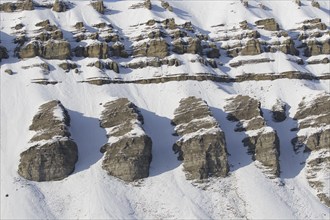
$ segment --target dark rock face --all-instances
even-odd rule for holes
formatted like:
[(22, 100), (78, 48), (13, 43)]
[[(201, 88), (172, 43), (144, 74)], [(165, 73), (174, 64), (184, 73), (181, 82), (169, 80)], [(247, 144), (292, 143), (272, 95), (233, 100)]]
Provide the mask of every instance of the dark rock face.
[[(307, 159), (306, 170), (306, 177), (311, 187), (317, 190), (317, 195), (321, 201), (330, 207), (330, 195), (326, 184), (328, 181), (325, 176), (330, 172), (329, 168), (330, 166), (330, 127), (329, 129), (330, 121), (330, 94), (324, 93), (310, 99), (303, 99), (299, 106), (298, 110), (293, 118), (298, 121), (298, 136), (291, 141), (296, 151), (303, 146), (305, 151), (309, 151), (311, 156)], [(310, 128), (314, 128), (309, 132), (304, 132)]]
[(218, 123), (216, 121), (212, 116), (207, 104), (202, 100), (195, 97), (187, 97), (189, 98), (181, 99), (179, 107), (176, 109), (174, 118), (171, 124), (176, 125), (175, 132), (182, 137), (172, 146), (175, 153), (178, 153), (178, 159), (184, 161), (183, 164), (187, 179), (204, 179), (213, 176), (217, 177), (226, 176), (229, 170), (227, 159), (226, 143), (224, 134), (219, 127)]
[(147, 177), (149, 176), (149, 171), (150, 163), (152, 159), (152, 155), (151, 151), (152, 147), (152, 141), (145, 133), (142, 127), (143, 121), (143, 117), (140, 113), (137, 107), (126, 98), (122, 98), (109, 102), (104, 105), (105, 108), (101, 115), (100, 126), (109, 130), (108, 135), (109, 139), (108, 143), (101, 147), (101, 152), (105, 154), (102, 164), (102, 168), (107, 171), (108, 174), (128, 182)]
[(254, 23), (258, 26), (262, 26), (263, 28), (264, 29), (270, 31), (277, 31), (279, 30), (279, 26), (275, 20), (274, 18), (269, 18), (267, 19), (259, 20)]
[(3, 59), (5, 59), (9, 58), (8, 52), (6, 48), (4, 46), (0, 46), (0, 61)]
[(280, 172), (279, 167), (279, 140), (277, 135), (275, 131), (266, 132), (262, 131), (255, 136), (251, 136), (244, 139), (243, 140), (244, 146), (248, 146), (248, 152), (253, 155), (253, 159), (258, 161), (262, 163), (262, 165), (266, 167), (266, 173), (275, 176), (279, 176)]
[(21, 158), (18, 173), (23, 177), (29, 180), (38, 181), (45, 181), (60, 180), (70, 175), (74, 170), (74, 166), (78, 158), (77, 147), (73, 141), (68, 139), (69, 140), (61, 140), (51, 143), (47, 143), (41, 146), (34, 146), (20, 154)]
[(80, 57), (93, 57), (97, 58), (104, 59), (108, 58), (109, 52), (109, 47), (107, 43), (103, 43), (99, 42), (100, 43), (96, 43), (83, 47), (79, 46), (74, 49), (75, 55), (75, 56)]
[[(23, 177), (29, 180), (38, 181), (45, 181), (60, 180), (66, 177), (74, 171), (75, 165), (78, 159), (78, 148), (74, 141), (70, 139), (70, 133), (67, 128), (70, 126), (70, 118), (66, 110), (60, 102), (56, 100), (43, 104), (40, 108), (39, 112), (34, 116), (33, 121), (29, 129), (34, 131), (37, 133), (31, 138), (30, 142), (34, 142), (35, 144), (27, 150), (21, 153), (20, 163), (18, 169), (18, 173)], [(44, 143), (37, 143), (42, 140), (47, 142)]]
[(31, 58), (37, 56), (44, 57), (42, 58), (49, 59), (69, 59), (71, 56), (71, 50), (70, 43), (66, 41), (48, 41), (44, 43), (42, 43), (38, 41), (33, 41), (20, 48), (19, 53), (19, 57), (22, 58)]
[(260, 102), (248, 96), (239, 95), (231, 99), (229, 99), (230, 103), (224, 107), (227, 112), (228, 112), (227, 119), (231, 121), (238, 121), (236, 126), (235, 131), (246, 131), (247, 137), (243, 139), (243, 144), (248, 147), (248, 153), (253, 154), (252, 159), (258, 161), (265, 167), (264, 172), (271, 178), (279, 176), (280, 172), (279, 159), (279, 142), (277, 134), (273, 129), (267, 126), (265, 121), (262, 116), (262, 112), (260, 106)]
[(105, 8), (103, 2), (103, 0), (95, 0), (97, 1), (92, 1), (91, 4), (93, 8), (97, 11), (102, 14), (104, 14)]
[(151, 40), (147, 43), (144, 43), (137, 46), (133, 48), (133, 55), (138, 57), (142, 56), (153, 57), (163, 58), (167, 56), (168, 54), (168, 46), (165, 40), (161, 39), (158, 40), (154, 39), (156, 40)]
[[(178, 54), (180, 54), (189, 53), (202, 55), (202, 50), (201, 41), (197, 38), (189, 38), (188, 41), (183, 41), (182, 39), (178, 39), (172, 42), (173, 46), (173, 47), (172, 51)], [(211, 54), (210, 54), (211, 56), (213, 55)]]

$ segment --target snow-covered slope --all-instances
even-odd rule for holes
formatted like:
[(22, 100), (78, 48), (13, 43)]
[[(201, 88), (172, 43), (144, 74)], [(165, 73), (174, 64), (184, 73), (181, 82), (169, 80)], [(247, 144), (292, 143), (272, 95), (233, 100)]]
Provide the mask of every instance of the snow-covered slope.
[[(252, 56), (238, 56), (232, 59), (227, 57), (224, 50), (220, 50), (221, 56), (215, 61), (224, 64), (215, 69), (190, 60), (199, 58), (198, 54), (169, 54), (169, 57), (180, 59), (182, 66), (149, 67), (138, 69), (123, 68), (123, 64), (148, 58), (128, 58), (110, 57), (102, 61), (115, 61), (122, 64), (120, 75), (111, 70), (102, 70), (87, 65), (100, 59), (74, 57), (70, 60), (78, 65), (80, 74), (76, 74), (73, 70), (66, 72), (58, 66), (63, 60), (44, 59), (39, 57), (20, 59), (14, 56), (16, 45), (12, 42), (16, 34), (12, 27), (20, 23), (24, 24), (24, 30), (28, 37), (35, 33), (37, 22), (47, 19), (62, 30), (65, 38), (74, 46), (80, 44), (88, 45), (89, 41), (76, 42), (71, 33), (75, 24), (82, 21), (90, 32), (95, 31), (93, 25), (108, 21), (118, 32), (127, 49), (134, 44), (130, 38), (144, 29), (132, 26), (144, 23), (151, 19), (160, 20), (173, 17), (178, 25), (190, 21), (198, 32), (216, 37), (217, 33), (213, 26), (221, 24), (231, 27), (246, 19), (249, 25), (262, 18), (275, 18), (281, 29), (292, 30), (308, 19), (319, 18), (330, 27), (330, 2), (319, 0), (320, 9), (311, 6), (311, 1), (303, 1), (300, 7), (293, 1), (249, 1), (248, 9), (239, 1), (168, 1), (173, 8), (173, 12), (162, 9), (160, 1), (151, 1), (153, 8), (149, 10), (143, 8), (128, 9), (138, 1), (103, 1), (108, 10), (103, 16), (91, 7), (89, 1), (71, 1), (74, 7), (65, 12), (58, 13), (46, 8), (37, 8), (31, 11), (1, 12), (0, 26), (1, 44), (7, 48), (10, 58), (1, 60), (1, 195), (1, 219), (162, 219), (166, 218), (175, 219), (330, 219), (330, 209), (318, 200), (317, 193), (307, 182), (305, 163), (310, 154), (294, 151), (290, 140), (297, 135), (297, 131), (290, 131), (297, 125), (293, 118), (302, 99), (330, 92), (330, 79), (315, 80), (287, 79), (233, 82), (215, 82), (208, 80), (200, 81), (190, 80), (140, 84), (131, 83), (96, 85), (80, 82), (92, 77), (120, 78), (122, 81), (155, 78), (170, 75), (203, 73), (233, 77), (247, 73), (277, 74), (292, 71), (320, 76), (329, 75), (330, 64), (299, 65), (291, 59), (312, 59), (306, 57), (267, 52)], [(170, 124), (180, 100), (189, 96), (196, 96), (206, 101), (226, 137), (230, 171), (228, 177), (210, 179), (201, 183), (186, 180), (182, 164), (171, 149), (178, 137), (172, 135), (174, 127)], [(54, 99), (60, 100), (67, 110), (71, 118), (71, 134), (79, 149), (79, 157), (74, 173), (61, 181), (39, 182), (28, 181), (18, 175), (17, 170), (21, 152), (27, 149), (32, 133), (29, 129), (32, 119), (41, 104)], [(102, 155), (98, 149), (107, 142), (105, 130), (98, 126), (103, 104), (119, 97), (125, 97), (138, 106), (144, 118), (144, 131), (153, 140), (152, 157), (149, 177), (132, 183), (127, 183), (108, 175), (102, 168)], [(253, 161), (241, 141), (245, 134), (233, 131), (236, 124), (227, 120), (224, 108), (228, 99), (237, 94), (247, 95), (259, 99), (267, 125), (276, 130), (280, 140), (280, 161), (281, 173), (279, 178), (269, 179), (262, 171), (257, 161)], [(288, 104), (288, 119), (278, 124), (272, 120), (271, 109), (278, 98)], [(231, 62), (251, 59), (269, 58), (276, 61), (268, 63), (248, 64), (236, 68), (229, 66)], [(31, 82), (42, 79), (59, 83), (44, 85)], [(263, 39), (270, 40), (273, 36), (265, 30), (260, 30)], [(47, 63), (50, 68), (45, 70), (39, 63)], [(266, 11), (257, 5), (261, 2), (265, 5)], [(6, 69), (12, 70), (14, 74), (8, 75)], [(320, 59), (330, 56), (322, 54)]]

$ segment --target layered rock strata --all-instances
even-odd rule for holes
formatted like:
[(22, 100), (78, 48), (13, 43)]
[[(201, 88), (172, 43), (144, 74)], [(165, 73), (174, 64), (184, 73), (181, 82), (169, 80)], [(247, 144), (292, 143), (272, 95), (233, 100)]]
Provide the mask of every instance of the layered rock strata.
[(279, 176), (280, 172), (279, 159), (279, 140), (276, 132), (272, 128), (267, 126), (262, 114), (260, 106), (260, 102), (248, 96), (239, 95), (230, 99), (229, 98), (230, 103), (224, 107), (227, 112), (228, 112), (227, 119), (231, 121), (238, 122), (236, 126), (235, 131), (240, 132), (245, 130), (247, 137), (242, 140), (243, 144), (248, 147), (248, 153), (253, 155), (252, 158), (254, 160), (259, 161), (264, 168), (264, 172), (269, 175), (270, 179)]
[(330, 95), (326, 93), (321, 93), (314, 97), (309, 97), (302, 100), (296, 113), (294, 118), (298, 123), (298, 130), (297, 137), (292, 140), (295, 151), (298, 151), (302, 146), (306, 152), (310, 152), (310, 156), (307, 160), (306, 169), (306, 176), (310, 185), (317, 191), (317, 195), (321, 201), (330, 207), (330, 194), (328, 190), (330, 186), (329, 182), (330, 174), (330, 125)]
[(20, 163), (18, 169), (18, 174), (29, 180), (38, 181), (45, 181), (60, 180), (66, 177), (74, 171), (76, 163), (78, 159), (78, 149), (76, 144), (70, 137), (69, 127), (70, 125), (70, 118), (68, 113), (59, 100), (53, 100), (40, 106), (39, 111), (34, 117), (29, 129), (36, 132), (30, 141), (32, 146), (20, 154)]
[(103, 128), (107, 130), (108, 143), (101, 147), (101, 152), (105, 154), (102, 163), (102, 168), (109, 174), (127, 182), (129, 182), (140, 179), (145, 178), (149, 176), (149, 169), (152, 158), (152, 141), (150, 137), (146, 135), (142, 127), (144, 122), (143, 117), (136, 106), (126, 98), (121, 98), (104, 104), (104, 109), (101, 114), (100, 125)]
[(227, 175), (229, 170), (227, 159), (226, 142), (224, 133), (220, 128), (218, 123), (213, 117), (209, 108), (205, 101), (199, 98), (193, 97), (181, 99), (179, 107), (175, 111), (175, 115), (172, 124), (175, 125), (175, 133), (181, 137), (173, 146), (174, 152), (178, 154), (178, 159), (183, 161), (183, 165), (187, 180), (188, 179), (205, 179), (209, 177), (223, 177)]

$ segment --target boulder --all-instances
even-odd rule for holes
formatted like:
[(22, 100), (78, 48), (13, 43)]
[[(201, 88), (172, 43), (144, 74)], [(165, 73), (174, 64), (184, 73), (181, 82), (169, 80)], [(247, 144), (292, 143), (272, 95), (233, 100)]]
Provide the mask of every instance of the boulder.
[(116, 177), (122, 180), (129, 182), (143, 178), (148, 177), (150, 164), (152, 159), (152, 141), (145, 133), (142, 127), (143, 121), (143, 117), (136, 106), (126, 98), (122, 98), (106, 103), (102, 112), (100, 122), (101, 127), (106, 128), (109, 138), (108, 143), (101, 147), (101, 152), (105, 154), (102, 163), (102, 167), (108, 174)]
[(285, 120), (286, 118), (286, 105), (283, 101), (278, 99), (272, 108), (272, 117), (275, 122), (281, 122)]
[(18, 172), (21, 176), (29, 180), (38, 181), (45, 181), (60, 180), (66, 177), (73, 172), (78, 158), (78, 148), (74, 141), (70, 139), (70, 134), (69, 130), (70, 122), (70, 118), (68, 113), (59, 100), (53, 100), (40, 106), (39, 111), (33, 118), (32, 123), (29, 128), (31, 130), (36, 132), (30, 141), (35, 144), (20, 154), (21, 157)]
[(229, 169), (227, 159), (227, 154), (225, 137), (223, 132), (216, 121), (213, 117), (206, 103), (201, 99), (194, 97), (189, 97), (181, 100), (179, 106), (175, 111), (175, 115), (171, 124), (176, 125), (175, 130), (176, 134), (182, 137), (173, 145), (174, 152), (178, 154), (178, 159), (183, 161), (183, 166), (186, 173), (186, 179), (204, 179), (212, 176), (219, 177), (227, 176)]
[(268, 19), (264, 19), (256, 21), (255, 23), (257, 26), (261, 26), (264, 29), (270, 31), (277, 31), (279, 30), (279, 26), (275, 20), (274, 18), (266, 18)]

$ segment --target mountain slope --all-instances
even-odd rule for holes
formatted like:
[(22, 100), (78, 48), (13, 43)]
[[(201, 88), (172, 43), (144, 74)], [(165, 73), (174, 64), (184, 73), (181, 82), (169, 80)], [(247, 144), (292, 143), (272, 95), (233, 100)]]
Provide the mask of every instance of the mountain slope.
[[(190, 60), (207, 59), (204, 55), (186, 53), (180, 54), (171, 52), (165, 57), (176, 58), (182, 62), (180, 66), (168, 66), (137, 68), (126, 68), (125, 64), (151, 58), (131, 55), (127, 58), (112, 56), (105, 58), (73, 56), (65, 62), (77, 63), (80, 74), (76, 74), (73, 69), (67, 72), (59, 67), (64, 60), (37, 57), (20, 59), (14, 56), (16, 44), (12, 42), (16, 35), (12, 27), (23, 22), (26, 36), (33, 37), (37, 22), (47, 19), (62, 30), (64, 37), (73, 48), (77, 45), (90, 45), (95, 41), (90, 39), (76, 42), (73, 33), (76, 22), (84, 22), (88, 33), (98, 30), (93, 25), (108, 21), (118, 33), (127, 50), (136, 43), (133, 38), (143, 32), (147, 21), (153, 19), (161, 21), (173, 17), (178, 25), (191, 21), (197, 33), (208, 34), (212, 39), (221, 34), (211, 26), (222, 24), (229, 29), (245, 19), (252, 26), (255, 21), (264, 18), (274, 17), (282, 30), (296, 29), (304, 20), (319, 18), (329, 27), (329, 1), (319, 1), (321, 9), (310, 7), (310, 1), (302, 1), (300, 8), (292, 1), (261, 1), (269, 10), (260, 9), (257, 1), (250, 1), (248, 10), (240, 1), (168, 1), (173, 8), (173, 13), (163, 9), (159, 1), (152, 1), (152, 9), (128, 9), (138, 1), (103, 1), (108, 11), (103, 15), (94, 10), (88, 1), (72, 1), (74, 6), (69, 11), (58, 13), (46, 8), (37, 8), (31, 11), (1, 12), (1, 44), (8, 49), (9, 59), (1, 60), (1, 218), (6, 219), (82, 218), (103, 219), (159, 219), (163, 218), (196, 219), (268, 218), (273, 219), (329, 219), (330, 209), (320, 201), (315, 190), (307, 183), (305, 163), (310, 154), (301, 151), (295, 152), (290, 141), (298, 132), (290, 130), (298, 123), (293, 119), (303, 99), (330, 93), (330, 79), (308, 80), (291, 78), (223, 82), (188, 80), (159, 83), (124, 83), (129, 80), (160, 78), (172, 75), (197, 75), (201, 73), (234, 78), (247, 73), (276, 75), (284, 72), (293, 71), (310, 74), (317, 77), (329, 75), (329, 63), (308, 65), (306, 61), (318, 56), (290, 55), (279, 52), (265, 52), (255, 55), (228, 57), (225, 49), (220, 49), (221, 56), (215, 62), (224, 64), (215, 68)], [(178, 137), (172, 135), (174, 127), (170, 124), (180, 100), (189, 96), (195, 96), (205, 100), (224, 133), (226, 138), (230, 171), (227, 178), (212, 178), (202, 182), (186, 180), (182, 162), (177, 160), (172, 148)], [(71, 118), (71, 137), (78, 144), (79, 156), (74, 173), (61, 181), (39, 182), (27, 181), (18, 175), (17, 170), (21, 153), (29, 147), (28, 143), (33, 134), (28, 130), (33, 117), (41, 104), (54, 99), (60, 100), (67, 110)], [(103, 155), (99, 151), (101, 146), (107, 142), (106, 131), (98, 125), (104, 103), (121, 97), (126, 98), (138, 106), (144, 118), (144, 130), (153, 142), (149, 177), (132, 183), (126, 183), (109, 175), (101, 168)], [(280, 177), (273, 179), (267, 178), (257, 161), (253, 161), (242, 142), (246, 132), (235, 132), (235, 123), (228, 121), (224, 106), (237, 94), (252, 96), (261, 102), (261, 107), (266, 123), (277, 132), (280, 142)], [(288, 104), (287, 119), (280, 123), (272, 121), (271, 109), (278, 98)], [(236, 68), (229, 65), (232, 61), (269, 58), (275, 62), (244, 65)], [(97, 61), (119, 63), (120, 73), (87, 65)], [(87, 83), (93, 77), (111, 79), (120, 78), (121, 84), (111, 83), (99, 86)], [(272, 32), (260, 29), (261, 39), (271, 40)], [(32, 82), (40, 79), (58, 83), (45, 85)], [(289, 59), (304, 59), (304, 65), (299, 65)], [(46, 63), (50, 69), (45, 69), (39, 63)], [(320, 54), (320, 59), (330, 57), (326, 54)], [(6, 71), (10, 68), (15, 74), (9, 75)], [(217, 42), (220, 48), (224, 42)]]

